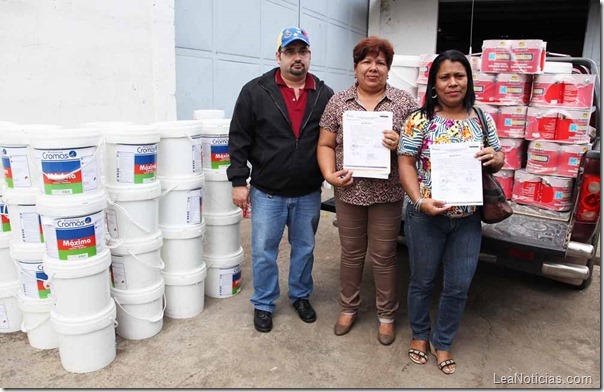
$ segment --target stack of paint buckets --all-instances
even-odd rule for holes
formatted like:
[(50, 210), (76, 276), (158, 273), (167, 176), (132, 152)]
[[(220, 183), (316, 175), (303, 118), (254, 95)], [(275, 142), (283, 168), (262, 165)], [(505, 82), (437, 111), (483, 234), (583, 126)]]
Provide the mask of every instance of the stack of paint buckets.
[(10, 255), (11, 227), (7, 204), (5, 202), (7, 185), (13, 185), (10, 163), (14, 146), (19, 146), (23, 141), (16, 124), (6, 123), (0, 124), (0, 149), (2, 156), (2, 183), (0, 187), (0, 333), (8, 333), (20, 331), (23, 317), (22, 312), (18, 304), (18, 298), (20, 290), (20, 285), (17, 268)]
[[(21, 126), (17, 126), (3, 130), (3, 165), (5, 172), (5, 184), (6, 189), (3, 195), (11, 230), (10, 253), (17, 271), (20, 283), (20, 289), (18, 295), (18, 302), (24, 318), (20, 329), (27, 334), (30, 345), (38, 349), (50, 349), (59, 347), (59, 338), (50, 319), (50, 314), (53, 307), (53, 300), (48, 282), (42, 263), (45, 249), (40, 217), (36, 209), (36, 200), (39, 192), (32, 181), (30, 173), (30, 157), (27, 151), (27, 144), (25, 132)], [(54, 126), (29, 126), (29, 129), (42, 127), (50, 130)]]
[(204, 190), (204, 219), (206, 223), (206, 233), (204, 239), (204, 259), (208, 268), (205, 291), (206, 295), (213, 298), (226, 298), (238, 294), (241, 289), (241, 266), (243, 259), (243, 251), (241, 244), (240, 224), (242, 217), (242, 210), (232, 203), (232, 187), (227, 177), (226, 170), (230, 164), (228, 142), (230, 119), (203, 119), (202, 126), (203, 166), (206, 182)]
[(203, 260), (203, 235), (204, 231), (202, 194), (204, 186), (204, 174), (202, 168), (201, 143), (201, 124), (195, 120), (179, 120), (154, 124), (160, 132), (160, 139), (158, 153), (158, 175), (161, 185), (161, 193), (159, 205), (159, 225), (164, 240), (161, 252), (165, 265), (163, 272), (166, 288), (166, 306), (165, 313), (167, 317), (178, 319), (193, 318), (204, 310), (204, 287), (206, 275), (206, 266)]
[(159, 200), (162, 188), (156, 177), (157, 171), (157, 156), (160, 137), (157, 127), (127, 123), (106, 123), (102, 125), (104, 139), (104, 181), (109, 203), (106, 211), (107, 225), (109, 236), (108, 246), (111, 252), (111, 276), (112, 282), (111, 293), (117, 305), (117, 334), (125, 339), (140, 340), (152, 337), (159, 333), (163, 327), (165, 283), (162, 274), (164, 264), (161, 256), (162, 234), (159, 228)]
[(36, 200), (36, 210), (40, 217), (45, 247), (41, 265), (47, 276), (55, 304), (50, 313), (50, 319), (59, 338), (59, 352), (62, 365), (68, 372), (83, 373), (99, 370), (113, 361), (116, 355), (115, 325), (116, 307), (110, 293), (110, 283), (109, 268), (111, 261), (110, 253), (105, 244), (105, 221), (106, 195), (102, 188), (100, 177), (101, 164), (99, 150), (101, 137), (99, 129), (87, 128), (64, 129), (53, 126), (23, 126), (29, 142), (33, 179), (39, 190)]

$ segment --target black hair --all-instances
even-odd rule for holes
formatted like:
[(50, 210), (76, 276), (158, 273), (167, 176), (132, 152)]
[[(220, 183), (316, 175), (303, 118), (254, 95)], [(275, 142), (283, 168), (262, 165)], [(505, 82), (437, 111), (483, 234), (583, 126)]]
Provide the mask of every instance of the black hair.
[(444, 61), (449, 60), (452, 62), (459, 62), (464, 66), (468, 80), (466, 94), (463, 101), (464, 108), (469, 112), (473, 108), (475, 101), (475, 93), (473, 85), (472, 69), (470, 63), (465, 54), (457, 50), (446, 50), (448, 51), (441, 52), (435, 59), (430, 67), (426, 89), (426, 93), (424, 103), (420, 110), (429, 119), (433, 119), (435, 108), (438, 103), (437, 98), (433, 98), (437, 72)]

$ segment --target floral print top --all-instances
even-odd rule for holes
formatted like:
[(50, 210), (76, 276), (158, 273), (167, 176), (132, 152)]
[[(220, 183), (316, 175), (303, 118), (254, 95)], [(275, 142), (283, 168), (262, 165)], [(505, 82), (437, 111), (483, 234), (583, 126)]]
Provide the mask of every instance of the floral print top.
[[(428, 118), (418, 110), (409, 116), (405, 122), (397, 153), (401, 155), (417, 157), (417, 170), (420, 189), (420, 195), (427, 198), (431, 197), (431, 178), (430, 145), (434, 144), (467, 142), (474, 141), (484, 142), (483, 129), (477, 116), (462, 120), (455, 120), (443, 118), (435, 113), (431, 122)], [(501, 151), (501, 145), (496, 132), (496, 128), (493, 118), (485, 112), (485, 117), (487, 124), (487, 134), (488, 146), (493, 147), (495, 151)], [(444, 213), (450, 217), (455, 218), (469, 216), (476, 212), (477, 206), (453, 206)]]
[[(345, 187), (334, 187), (334, 195), (344, 202), (355, 205), (366, 206), (378, 203), (396, 202), (404, 199), (404, 190), (400, 184), (396, 153), (391, 152), (391, 170), (388, 179), (379, 179), (355, 177), (352, 185)], [(336, 134), (336, 145), (335, 149), (336, 161), (336, 170), (343, 170), (343, 131), (342, 127), (343, 113), (348, 110), (365, 111), (364, 107), (359, 102), (355, 84), (348, 88), (333, 95), (326, 107), (320, 121), (320, 127)], [(402, 123), (408, 115), (417, 109), (418, 105), (413, 96), (405, 91), (391, 86), (387, 84), (384, 97), (373, 110), (378, 111), (389, 111), (393, 113), (393, 128), (400, 136)]]

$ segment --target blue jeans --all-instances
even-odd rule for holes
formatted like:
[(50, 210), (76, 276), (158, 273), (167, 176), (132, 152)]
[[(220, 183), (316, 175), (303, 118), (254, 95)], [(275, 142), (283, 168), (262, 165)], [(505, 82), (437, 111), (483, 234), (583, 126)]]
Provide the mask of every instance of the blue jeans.
[[(410, 277), (408, 295), (408, 310), (409, 320), (413, 335), (413, 339), (431, 341), (437, 350), (449, 351), (451, 345), (459, 327), (467, 298), (467, 294), (476, 269), (482, 239), (480, 216), (479, 212), (465, 218), (450, 218), (444, 215), (431, 216), (413, 210), (413, 206), (408, 202), (405, 214), (405, 234), (409, 251), (410, 269)], [(429, 313), (433, 289), (438, 270), (441, 264), (443, 265), (443, 288), (439, 301), (434, 329), (430, 340), (431, 322)]]
[(321, 194), (320, 190), (301, 197), (285, 197), (267, 194), (253, 187), (251, 191), (252, 219), (252, 268), (254, 292), (250, 300), (255, 309), (273, 312), (275, 308), (275, 303), (280, 294), (279, 283), (279, 275), (277, 259), (280, 244), (286, 224), (288, 228), (288, 240), (291, 248), (288, 285), (289, 289), (288, 295), (291, 303), (298, 299), (307, 299), (313, 291), (312, 269), (314, 260), (315, 236), (318, 226), (320, 216)]

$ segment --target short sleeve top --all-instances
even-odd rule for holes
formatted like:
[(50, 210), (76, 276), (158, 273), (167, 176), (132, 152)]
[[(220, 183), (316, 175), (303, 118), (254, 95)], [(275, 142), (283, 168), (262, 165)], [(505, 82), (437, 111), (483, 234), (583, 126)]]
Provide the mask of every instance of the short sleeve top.
[[(400, 184), (396, 152), (391, 152), (391, 170), (388, 179), (378, 179), (355, 177), (352, 185), (348, 187), (335, 187), (334, 192), (335, 196), (344, 202), (355, 205), (367, 206), (378, 203), (395, 202), (404, 199), (404, 190)], [(320, 127), (324, 128), (331, 132), (336, 133), (336, 145), (335, 149), (336, 159), (336, 170), (343, 170), (343, 132), (342, 127), (343, 113), (350, 110), (359, 111), (365, 111), (364, 107), (359, 102), (355, 84), (350, 87), (332, 96), (325, 109), (320, 121)], [(387, 84), (384, 97), (373, 110), (378, 111), (389, 111), (393, 113), (393, 129), (400, 135), (404, 120), (410, 113), (417, 109), (418, 105), (413, 96), (405, 91), (391, 86)]]
[[(461, 120), (454, 120), (441, 117), (436, 113), (431, 121), (421, 111), (415, 111), (406, 120), (397, 152), (400, 155), (412, 156), (417, 158), (417, 171), (421, 197), (431, 198), (431, 178), (430, 149), (431, 144), (454, 143), (476, 141), (481, 142), (484, 146), (483, 128), (478, 117)], [(501, 145), (496, 132), (496, 127), (493, 119), (488, 113), (484, 113), (487, 124), (487, 140), (488, 146), (493, 147), (495, 151), (501, 151)], [(453, 218), (469, 216), (476, 212), (477, 206), (453, 206), (444, 213)]]

